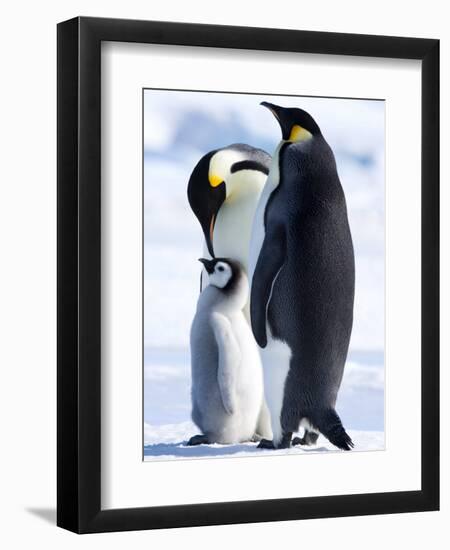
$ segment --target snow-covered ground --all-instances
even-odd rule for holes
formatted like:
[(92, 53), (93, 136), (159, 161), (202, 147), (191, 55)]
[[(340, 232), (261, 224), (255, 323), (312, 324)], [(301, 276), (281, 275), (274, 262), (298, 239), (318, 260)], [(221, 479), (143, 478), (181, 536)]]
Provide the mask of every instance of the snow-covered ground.
[[(188, 349), (180, 350), (166, 350), (146, 347), (145, 353), (144, 384), (144, 450), (145, 460), (181, 457), (222, 456), (261, 453), (252, 443), (231, 446), (205, 445), (193, 448), (188, 447), (184, 444), (192, 436), (200, 432), (190, 420), (191, 405), (190, 396), (190, 366)], [(344, 425), (351, 435), (355, 444), (355, 450), (384, 449), (384, 363), (383, 352), (350, 352), (337, 402), (337, 408)], [(330, 450), (337, 450), (321, 436), (316, 447), (298, 448), (287, 451), (295, 453)]]
[[(294, 454), (328, 452), (344, 452), (337, 449), (322, 436), (320, 436), (316, 445), (308, 447), (297, 446), (281, 450), (262, 450), (257, 448), (257, 443), (246, 443), (231, 445), (223, 445), (215, 444), (190, 447), (186, 444), (191, 435), (198, 433), (196, 425), (189, 421), (176, 424), (170, 424), (157, 426), (145, 425), (145, 439), (147, 443), (144, 448), (144, 461), (198, 458), (214, 458), (253, 456), (266, 456), (276, 454)], [(354, 442), (355, 446), (352, 452), (359, 451), (380, 450), (384, 449), (384, 433), (379, 431), (367, 431), (349, 430), (349, 434)]]

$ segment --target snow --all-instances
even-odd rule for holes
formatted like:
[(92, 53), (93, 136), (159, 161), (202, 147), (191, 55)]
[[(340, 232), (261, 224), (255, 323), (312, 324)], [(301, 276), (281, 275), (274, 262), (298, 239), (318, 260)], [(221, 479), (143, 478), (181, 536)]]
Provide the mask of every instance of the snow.
[[(187, 446), (187, 442), (191, 436), (199, 433), (194, 423), (186, 421), (176, 424), (169, 424), (156, 426), (145, 423), (144, 428), (144, 461), (198, 458), (214, 458), (253, 456), (259, 456), (305, 454), (328, 452), (342, 452), (320, 435), (316, 445), (308, 447), (298, 446), (280, 450), (262, 450), (257, 448), (257, 443), (250, 442), (232, 445), (222, 445), (216, 444), (193, 446)], [(351, 452), (380, 450), (384, 450), (384, 433), (379, 431), (367, 431), (349, 430), (349, 433), (356, 447)]]
[[(227, 446), (219, 445), (204, 445), (197, 447), (187, 447), (186, 443), (192, 435), (198, 434), (199, 430), (190, 419), (191, 408), (190, 391), (190, 361), (188, 349), (170, 350), (146, 348), (144, 359), (144, 460), (163, 460), (178, 457), (187, 458), (254, 455), (267, 452), (257, 450), (254, 443)], [(337, 404), (337, 409), (345, 427), (355, 443), (355, 451), (380, 450), (384, 448), (384, 357), (382, 352), (351, 352), (345, 369)], [(275, 451), (279, 453), (305, 453), (337, 450), (325, 439), (320, 437), (315, 447), (297, 447), (287, 451)]]

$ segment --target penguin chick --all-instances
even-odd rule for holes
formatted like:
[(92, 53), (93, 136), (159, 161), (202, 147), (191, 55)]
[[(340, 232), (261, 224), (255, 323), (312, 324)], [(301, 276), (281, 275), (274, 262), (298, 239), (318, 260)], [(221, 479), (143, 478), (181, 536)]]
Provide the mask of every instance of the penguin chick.
[(196, 313), (192, 323), (190, 339), (191, 350), (192, 388), (192, 418), (203, 434), (191, 438), (188, 444), (215, 443), (230, 444), (253, 440), (259, 437), (266, 437), (264, 433), (256, 435), (257, 422), (263, 401), (263, 375), (258, 349), (250, 328), (244, 316), (242, 309), (248, 298), (248, 280), (241, 266), (237, 262), (223, 258), (216, 258), (211, 260), (201, 259), (209, 278), (209, 284), (199, 296)]

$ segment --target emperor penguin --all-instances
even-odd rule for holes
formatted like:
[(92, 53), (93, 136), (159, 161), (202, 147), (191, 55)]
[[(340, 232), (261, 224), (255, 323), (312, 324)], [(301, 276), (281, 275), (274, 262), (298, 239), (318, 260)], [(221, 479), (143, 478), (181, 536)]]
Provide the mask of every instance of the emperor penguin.
[[(335, 409), (336, 401), (344, 370), (352, 328), (355, 278), (354, 253), (344, 193), (338, 176), (335, 158), (318, 125), (309, 113), (297, 108), (286, 108), (263, 102), (279, 122), (283, 137), (274, 154), (267, 182), (257, 207), (252, 236), (250, 265), (251, 295), (250, 303), (252, 331), (261, 350), (266, 400), (270, 411), (273, 439), (260, 441), (261, 448), (286, 448), (293, 444), (314, 444), (320, 432), (334, 445), (343, 450), (350, 450), (353, 444)], [(305, 428), (304, 438), (291, 439), (301, 426)]]
[[(240, 263), (246, 274), (248, 269), (248, 258), (253, 219), (260, 195), (266, 181), (269, 171), (271, 156), (263, 150), (241, 143), (237, 143), (210, 152), (201, 158), (191, 174), (188, 186), (188, 199), (192, 210), (200, 223), (205, 238), (204, 255), (211, 257), (228, 257)], [(202, 270), (201, 289), (207, 284), (206, 272)], [(248, 302), (243, 309), (249, 320)]]
[(257, 433), (257, 424), (263, 400), (263, 376), (258, 348), (252, 334), (251, 329), (243, 314), (242, 309), (247, 300), (249, 290), (247, 277), (243, 269), (236, 261), (224, 258), (200, 259), (209, 277), (209, 284), (199, 296), (196, 313), (192, 323), (190, 336), (192, 381), (192, 418), (202, 433), (191, 438), (188, 444), (193, 445), (208, 443), (230, 444), (254, 440), (259, 437)]

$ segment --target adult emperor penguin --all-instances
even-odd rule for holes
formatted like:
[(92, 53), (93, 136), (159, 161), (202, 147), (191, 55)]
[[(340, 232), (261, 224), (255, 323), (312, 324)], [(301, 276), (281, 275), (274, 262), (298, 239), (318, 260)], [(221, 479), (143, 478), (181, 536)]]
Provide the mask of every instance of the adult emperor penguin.
[(334, 155), (313, 118), (305, 111), (295, 108), (285, 108), (263, 102), (279, 122), (282, 132), (282, 139), (274, 154), (268, 179), (256, 212), (252, 239), (250, 267), (251, 287), (251, 322), (254, 335), (261, 349), (266, 399), (271, 415), (273, 441), (262, 440), (260, 446), (264, 448), (290, 447), (292, 435), (301, 426), (305, 428), (305, 437), (293, 439), (292, 444), (314, 444), (320, 432), (340, 449), (349, 450), (353, 444), (334, 408), (343, 374), (353, 322), (354, 282), (354, 255), (344, 193), (338, 176)]
[(249, 291), (247, 277), (242, 268), (237, 262), (223, 258), (209, 259), (201, 259), (209, 276), (209, 284), (199, 296), (196, 313), (191, 328), (192, 409), (192, 418), (203, 434), (190, 438), (189, 445), (208, 443), (232, 444), (252, 440), (265, 434), (257, 434), (257, 424), (263, 400), (263, 376), (258, 347), (253, 337), (250, 326), (244, 317), (242, 309), (247, 299)]
[[(247, 274), (250, 241), (253, 219), (257, 204), (268, 175), (271, 158), (269, 154), (262, 150), (245, 144), (237, 143), (211, 152), (202, 157), (192, 172), (188, 186), (188, 197), (189, 203), (201, 226), (205, 237), (204, 255), (212, 257), (227, 257), (239, 262)], [(207, 277), (203, 270), (201, 289), (205, 286)], [(249, 319), (248, 304), (245, 313)]]

